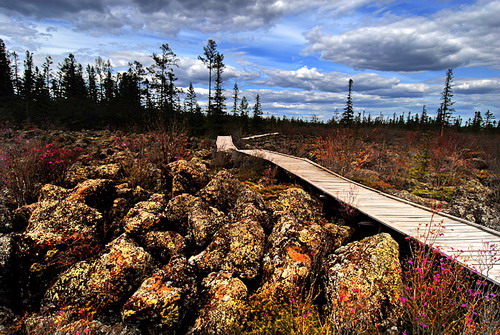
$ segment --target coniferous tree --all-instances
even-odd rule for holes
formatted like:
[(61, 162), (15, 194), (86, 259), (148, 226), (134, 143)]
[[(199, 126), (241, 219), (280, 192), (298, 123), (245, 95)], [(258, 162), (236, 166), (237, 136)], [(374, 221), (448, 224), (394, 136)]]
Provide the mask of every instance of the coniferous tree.
[(244, 96), (243, 96), (239, 105), (239, 114), (243, 117), (248, 117), (248, 108), (249, 106), (247, 98)]
[(445, 126), (449, 125), (449, 121), (453, 111), (454, 111), (452, 98), (454, 95), (452, 91), (453, 83), (453, 73), (452, 69), (448, 69), (446, 75), (445, 86), (441, 94), (442, 100), (440, 107), (438, 110), (436, 121), (441, 127), (441, 136), (443, 136), (444, 128)]
[(255, 103), (253, 109), (253, 125), (255, 130), (260, 130), (262, 123), (262, 117), (263, 113), (259, 94), (257, 94), (255, 99)]
[(60, 64), (60, 69), (62, 76), (61, 84), (63, 92), (63, 96), (67, 99), (72, 98), (78, 98), (82, 99), (86, 97), (86, 89), (84, 80), (83, 75), (82, 65), (77, 62), (74, 55), (71, 52), (64, 60), (62, 64)]
[(95, 105), (98, 101), (98, 91), (96, 73), (94, 66), (91, 66), (89, 63), (86, 68), (87, 75), (88, 89), (88, 94), (90, 101), (94, 103)]
[(352, 90), (353, 80), (349, 79), (348, 95), (346, 103), (346, 108), (345, 106), (344, 111), (342, 114), (341, 124), (345, 127), (351, 127), (352, 124), (354, 119), (354, 115), (352, 97)]
[(184, 108), (185, 112), (190, 114), (191, 115), (195, 113), (198, 105), (197, 102), (196, 94), (193, 87), (191, 82), (190, 82), (184, 102)]
[(17, 52), (14, 51), (9, 54), (12, 58), (12, 62), (13, 80), (14, 94), (17, 95), (21, 95), (21, 81), (19, 75), (19, 60)]
[(487, 111), (485, 114), (485, 128), (488, 129), (492, 129), (494, 128), (494, 124), (495, 117), (493, 113), (488, 110)]
[(224, 57), (221, 53), (217, 53), (213, 66), (215, 70), (215, 91), (213, 101), (213, 113), (219, 123), (222, 117), (222, 116), (226, 114), (225, 110), (226, 108), (225, 102), (226, 98), (222, 86), (223, 81), (222, 76), (225, 66), (224, 61), (223, 63)]
[(174, 67), (177, 67), (179, 60), (168, 44), (164, 44), (160, 47), (161, 51), (161, 54), (153, 54), (152, 57), (154, 61), (154, 64), (147, 68), (152, 77), (152, 81), (150, 86), (155, 92), (157, 102), (157, 106), (160, 112), (160, 116), (161, 122), (171, 121), (178, 108), (178, 100), (177, 89), (175, 86), (175, 82), (177, 79), (174, 74)]
[(204, 57), (198, 55), (198, 59), (202, 61), (206, 65), (209, 72), (208, 85), (209, 92), (208, 99), (208, 106), (207, 113), (210, 115), (212, 112), (211, 100), (212, 96), (211, 94), (212, 82), (212, 77), (215, 61), (218, 54), (216, 41), (209, 39), (206, 46), (204, 48)]
[(33, 58), (33, 54), (28, 51), (26, 51), (26, 58), (24, 62), (24, 71), (22, 83), (22, 96), (25, 101), (29, 101), (32, 97), (32, 93), (34, 89), (34, 77)]
[(42, 66), (44, 82), (44, 86), (47, 91), (50, 97), (50, 89), (52, 77), (52, 73), (51, 66), (53, 64), (52, 57), (48, 55), (45, 59), (45, 61)]
[(238, 105), (239, 99), (238, 95), (239, 93), (239, 89), (237, 83), (235, 83), (233, 87), (233, 107), (232, 111), (234, 117), (235, 116), (238, 114)]
[(14, 88), (12, 80), (12, 71), (10, 66), (10, 62), (6, 48), (6, 47), (2, 39), (0, 39), (0, 98), (10, 97), (14, 95)]

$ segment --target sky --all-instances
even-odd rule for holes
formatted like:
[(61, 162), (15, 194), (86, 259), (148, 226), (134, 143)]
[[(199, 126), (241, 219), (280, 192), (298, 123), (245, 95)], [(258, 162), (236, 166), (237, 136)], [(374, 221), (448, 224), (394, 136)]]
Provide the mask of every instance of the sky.
[(264, 114), (309, 119), (315, 117), (327, 121), (345, 108), (349, 79), (353, 80), (353, 102), (355, 113), (364, 112), (373, 116), (421, 112), (424, 104), (429, 114), (434, 115), (440, 104), (447, 69), (453, 69), (454, 115), (466, 119), (478, 110), (484, 113), (489, 110), (500, 120), (500, 0), (291, 0), (24, 0), (20, 1), (0, 0), (0, 35), (9, 50), (23, 55), (27, 49), (33, 52), (36, 65), (41, 65), (47, 55), (52, 55), (55, 67), (71, 52), (81, 64), (93, 63), (98, 56), (111, 61), (116, 71), (126, 70), (128, 62), (136, 60), (146, 66), (152, 63), (151, 54), (160, 52), (160, 46), (166, 42), (179, 57), (179, 67), (175, 70), (178, 87), (187, 87), (191, 81), (202, 105), (206, 101), (208, 77), (208, 71), (198, 59), (209, 38), (217, 42), (219, 52), (224, 53), (226, 66), (223, 76), (229, 110), (233, 85), (238, 84), (241, 96), (246, 96), (252, 106), (257, 94), (261, 97)]

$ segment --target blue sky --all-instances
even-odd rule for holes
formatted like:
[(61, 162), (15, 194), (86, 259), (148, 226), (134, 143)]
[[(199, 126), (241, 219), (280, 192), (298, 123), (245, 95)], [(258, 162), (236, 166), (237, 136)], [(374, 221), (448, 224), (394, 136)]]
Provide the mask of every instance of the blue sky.
[(373, 1), (369, 0), (204, 0), (30, 0), (16, 1), (0, 0), (0, 35), (9, 49), (22, 54), (28, 49), (34, 53), (36, 63), (41, 65), (46, 55), (51, 55), (56, 66), (71, 51), (82, 64), (93, 63), (97, 55), (111, 60), (117, 71), (124, 69), (129, 61), (137, 60), (146, 65), (152, 64), (151, 54), (158, 51), (161, 44), (168, 43), (181, 60), (177, 70), (178, 86), (185, 87), (192, 81), (202, 105), (206, 98), (207, 71), (197, 58), (209, 38), (217, 42), (219, 51), (224, 54), (227, 67), (224, 74), (224, 85), (228, 101), (235, 81), (252, 104), (256, 93), (261, 95), (264, 113), (310, 118), (314, 115), (326, 120), (330, 119), (336, 109), (341, 111), (345, 104), (349, 78), (354, 79), (353, 98), (355, 111), (387, 116), (403, 112), (420, 112), (425, 104), (429, 113), (435, 113), (438, 106), (447, 68), (454, 68), (455, 114), (467, 118), (477, 110), (490, 110), (500, 119), (500, 0)]

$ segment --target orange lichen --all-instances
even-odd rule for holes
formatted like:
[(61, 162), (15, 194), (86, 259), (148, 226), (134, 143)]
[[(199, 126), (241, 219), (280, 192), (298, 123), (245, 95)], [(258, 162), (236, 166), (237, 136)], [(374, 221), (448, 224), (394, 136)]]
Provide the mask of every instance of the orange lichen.
[(300, 262), (306, 264), (310, 264), (311, 262), (311, 258), (306, 254), (302, 252), (301, 251), (299, 247), (290, 247), (286, 248), (286, 250), (287, 254), (295, 261)]

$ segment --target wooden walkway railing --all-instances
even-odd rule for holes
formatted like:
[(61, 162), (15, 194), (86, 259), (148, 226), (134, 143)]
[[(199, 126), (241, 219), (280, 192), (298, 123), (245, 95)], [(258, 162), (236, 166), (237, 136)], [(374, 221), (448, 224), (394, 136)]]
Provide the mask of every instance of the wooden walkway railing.
[(305, 181), (327, 195), (332, 197), (353, 207), (374, 220), (402, 234), (416, 238), (437, 248), (445, 255), (453, 257), (459, 262), (500, 286), (500, 232), (495, 231), (460, 218), (434, 211), (426, 207), (404, 200), (349, 180), (309, 160), (266, 150), (238, 150), (234, 145), (230, 136), (219, 136), (217, 140), (217, 151), (227, 151), (234, 150), (241, 153), (262, 158), (271, 162)]

